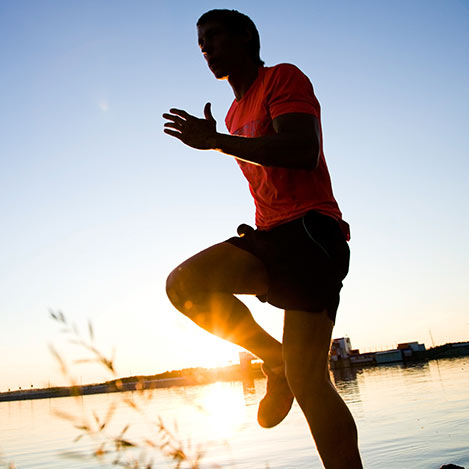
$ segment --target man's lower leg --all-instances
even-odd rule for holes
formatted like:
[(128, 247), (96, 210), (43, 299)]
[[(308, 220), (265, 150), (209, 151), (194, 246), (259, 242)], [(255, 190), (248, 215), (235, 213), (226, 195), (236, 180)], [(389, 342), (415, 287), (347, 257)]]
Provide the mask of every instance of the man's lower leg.
[(202, 328), (218, 336), (243, 347), (264, 361), (263, 368), (267, 378), (267, 391), (265, 396), (260, 402), (257, 420), (262, 427), (269, 428), (275, 426), (283, 420), (289, 412), (293, 402), (293, 395), (289, 388), (284, 372), (282, 345), (257, 324), (246, 306), (233, 295), (221, 293), (203, 294), (199, 292), (196, 297), (192, 296), (195, 301), (185, 301), (180, 310)]
[(286, 311), (283, 348), (287, 378), (291, 389), (306, 417), (322, 461), (327, 469), (362, 469), (357, 440), (357, 430), (352, 415), (330, 380), (328, 366), (329, 346), (333, 328), (333, 323), (329, 318), (326, 311), (318, 312)]
[(295, 395), (306, 417), (319, 453), (324, 465), (328, 469), (341, 469), (345, 467), (349, 469), (361, 469), (362, 465), (358, 448), (356, 425), (348, 408), (329, 380), (324, 382), (321, 388), (307, 394)]
[(198, 325), (209, 332), (244, 348), (263, 360), (268, 366), (273, 367), (283, 364), (282, 345), (257, 324), (247, 306), (232, 294), (208, 292), (199, 292), (192, 296), (192, 300), (178, 301), (172, 301), (175, 306)]

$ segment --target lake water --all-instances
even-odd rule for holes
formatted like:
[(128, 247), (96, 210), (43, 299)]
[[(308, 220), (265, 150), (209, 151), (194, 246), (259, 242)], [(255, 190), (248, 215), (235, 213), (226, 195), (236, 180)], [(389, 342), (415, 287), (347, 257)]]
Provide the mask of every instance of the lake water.
[[(0, 454), (4, 463), (13, 462), (15, 468), (111, 468), (112, 457), (104, 456), (102, 461), (83, 457), (99, 447), (102, 436), (114, 437), (128, 424), (131, 424), (124, 437), (131, 441), (158, 440), (157, 422), (159, 417), (190, 453), (195, 455), (199, 446), (205, 451), (200, 463), (202, 468), (272, 469), (277, 468), (322, 468), (300, 408), (296, 404), (285, 421), (274, 429), (264, 430), (256, 424), (257, 404), (264, 392), (265, 380), (257, 380), (247, 385), (239, 382), (159, 389), (140, 393), (127, 393), (0, 403)], [(451, 462), (469, 469), (469, 357), (426, 362), (410, 366), (396, 365), (341, 372), (334, 375), (336, 386), (350, 408), (357, 422), (364, 467), (386, 469), (438, 469), (442, 464)], [(80, 431), (69, 421), (57, 416), (57, 412), (68, 413), (97, 425), (94, 415), (102, 422), (112, 405), (116, 411), (101, 433), (94, 439), (88, 435), (74, 442)], [(153, 467), (170, 468), (176, 466), (157, 451), (146, 450), (146, 458), (155, 458)], [(130, 449), (127, 457), (140, 457), (141, 449)], [(126, 400), (130, 397), (142, 412), (135, 411)]]

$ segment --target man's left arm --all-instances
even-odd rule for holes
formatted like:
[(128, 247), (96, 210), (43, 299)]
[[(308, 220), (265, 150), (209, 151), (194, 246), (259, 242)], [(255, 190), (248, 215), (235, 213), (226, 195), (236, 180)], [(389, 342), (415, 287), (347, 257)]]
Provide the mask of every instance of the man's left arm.
[(297, 113), (289, 113), (280, 115), (273, 119), (273, 127), (276, 134), (251, 138), (223, 134), (216, 131), (216, 122), (211, 113), (210, 102), (204, 108), (205, 119), (200, 119), (178, 109), (171, 109), (169, 114), (162, 114), (169, 121), (165, 123), (165, 133), (177, 138), (187, 145), (197, 149), (213, 149), (242, 160), (268, 167), (281, 167), (295, 169), (315, 169), (318, 163), (320, 151), (320, 132), (317, 118), (311, 114)]

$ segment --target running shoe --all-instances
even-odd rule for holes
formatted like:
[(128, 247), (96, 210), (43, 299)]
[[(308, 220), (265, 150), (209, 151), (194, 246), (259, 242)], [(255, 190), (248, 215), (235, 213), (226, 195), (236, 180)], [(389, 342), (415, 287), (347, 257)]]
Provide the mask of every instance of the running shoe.
[(271, 428), (279, 424), (288, 414), (292, 406), (294, 397), (289, 387), (285, 374), (285, 370), (283, 365), (274, 368), (270, 368), (263, 363), (262, 370), (267, 379), (266, 393), (264, 397), (260, 402), (257, 417), (259, 425), (264, 428)]

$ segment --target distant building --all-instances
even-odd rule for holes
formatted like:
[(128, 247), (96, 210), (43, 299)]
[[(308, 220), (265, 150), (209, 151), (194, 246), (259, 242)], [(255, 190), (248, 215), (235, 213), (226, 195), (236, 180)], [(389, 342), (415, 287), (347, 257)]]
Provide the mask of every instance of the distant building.
[(352, 354), (352, 350), (350, 338), (345, 337), (343, 338), (334, 339), (331, 345), (330, 354), (330, 360), (337, 361), (343, 359), (347, 359)]
[(424, 344), (420, 344), (417, 342), (410, 342), (408, 343), (404, 343), (398, 344), (397, 349), (398, 351), (399, 349), (402, 353), (403, 359), (410, 358), (414, 356), (419, 356), (419, 354), (421, 354), (425, 353), (426, 349)]
[(396, 349), (377, 352), (362, 353), (357, 349), (352, 349), (350, 339), (347, 337), (332, 340), (330, 355), (330, 364), (332, 369), (358, 366), (377, 365), (412, 360), (424, 359), (426, 351), (425, 345), (417, 342), (400, 343)]
[(375, 360), (376, 364), (381, 364), (398, 362), (403, 361), (403, 358), (401, 350), (394, 349), (394, 350), (383, 351), (375, 353)]

